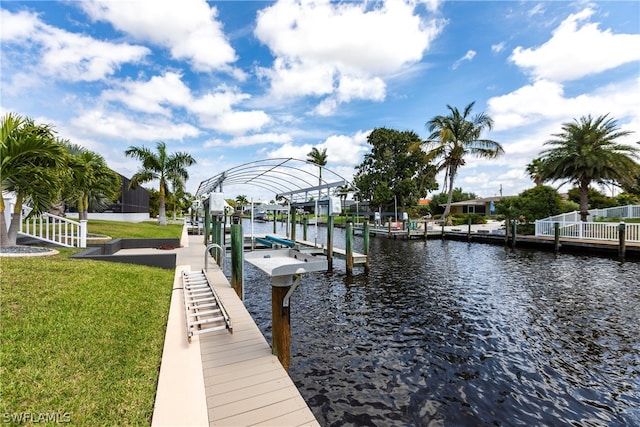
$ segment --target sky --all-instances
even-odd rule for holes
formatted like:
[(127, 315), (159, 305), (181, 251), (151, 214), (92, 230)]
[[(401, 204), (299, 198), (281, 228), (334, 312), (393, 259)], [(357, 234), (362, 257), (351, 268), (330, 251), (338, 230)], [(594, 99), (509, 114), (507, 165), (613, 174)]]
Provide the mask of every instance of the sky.
[[(272, 158), (306, 159), (312, 148), (327, 149), (327, 168), (350, 181), (369, 148), (366, 136), (378, 127), (415, 132), (424, 140), (430, 135), (425, 125), (433, 116), (449, 114), (448, 105), (462, 110), (474, 101), (473, 113), (487, 113), (493, 120), (493, 128), (481, 136), (501, 143), (506, 153), (498, 159), (484, 160), (468, 157), (454, 184), (481, 197), (514, 195), (534, 186), (525, 169), (566, 122), (585, 116), (611, 115), (622, 129), (635, 132), (619, 142), (631, 145), (640, 140), (640, 1), (444, 1), (436, 0), (343, 2), (282, 0), (274, 1), (135, 0), (101, 1), (2, 1), (0, 8), (1, 43), (0, 114), (15, 113), (54, 126), (58, 136), (103, 155), (109, 167), (130, 178), (139, 168), (140, 162), (123, 154), (131, 146), (154, 148), (159, 140), (166, 142), (169, 152), (188, 152), (198, 163), (188, 169), (187, 190), (195, 194), (200, 182), (241, 164)], [(267, 200), (274, 197), (260, 188), (224, 188), (227, 199), (241, 195)], [(441, 190), (444, 176), (437, 177)]]

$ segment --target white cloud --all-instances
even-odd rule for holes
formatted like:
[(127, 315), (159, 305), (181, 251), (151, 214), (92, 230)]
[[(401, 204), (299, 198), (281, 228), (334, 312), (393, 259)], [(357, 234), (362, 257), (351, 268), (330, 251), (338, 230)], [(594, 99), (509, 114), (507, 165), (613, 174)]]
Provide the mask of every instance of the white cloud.
[(529, 72), (536, 79), (547, 79), (559, 82), (578, 79), (585, 76), (603, 72), (627, 63), (640, 60), (640, 34), (614, 34), (609, 30), (600, 30), (597, 23), (584, 23), (593, 15), (593, 10), (588, 8), (571, 15), (560, 24), (555, 30), (552, 38), (537, 48), (529, 48), (517, 47), (513, 52), (510, 59), (513, 63)]
[(640, 77), (635, 79), (611, 84), (597, 89), (590, 93), (580, 94), (572, 98), (566, 97), (561, 84), (543, 80), (536, 81), (532, 84), (524, 86), (506, 95), (490, 98), (487, 103), (489, 107), (488, 113), (494, 120), (494, 127), (496, 131), (525, 126), (532, 126), (541, 121), (551, 120), (557, 123), (567, 121), (585, 115), (601, 115), (609, 113), (614, 117), (619, 118), (631, 117), (640, 118), (640, 111), (637, 106), (640, 99)]
[(472, 50), (468, 50), (466, 54), (455, 62), (452, 66), (452, 69), (456, 69), (460, 66), (462, 62), (474, 60), (472, 59), (476, 56), (476, 51)]
[(250, 111), (231, 111), (225, 112), (215, 117), (209, 119), (201, 118), (201, 124), (204, 126), (226, 134), (240, 135), (250, 131), (261, 129), (265, 125), (271, 121), (270, 117), (264, 111), (256, 110)]
[(493, 44), (491, 47), (492, 52), (497, 53), (499, 53), (503, 51), (505, 47), (505, 42), (501, 42), (499, 43)]
[(229, 72), (237, 77), (238, 70), (234, 70), (228, 65), (236, 61), (236, 54), (223, 32), (221, 23), (217, 19), (217, 9), (203, 0), (185, 0), (178, 2), (147, 0), (138, 0), (125, 2), (103, 1), (87, 1), (77, 3), (92, 19), (109, 22), (113, 27), (130, 35), (141, 41), (147, 41), (169, 49), (173, 58), (178, 60), (187, 59), (194, 70), (204, 72), (219, 69)]
[(114, 43), (97, 40), (90, 37), (58, 29), (44, 23), (38, 19), (37, 15), (26, 12), (21, 12), (14, 14), (2, 9), (2, 28), (3, 50), (7, 45), (11, 47), (18, 46), (25, 50), (34, 52), (40, 59), (38, 64), (23, 64), (23, 68), (28, 68), (31, 73), (42, 76), (52, 77), (58, 80), (75, 81), (94, 81), (103, 79), (112, 74), (124, 63), (141, 61), (150, 52), (146, 47), (133, 45), (125, 43)]
[(162, 105), (175, 106), (186, 106), (190, 105), (191, 99), (190, 89), (182, 82), (180, 74), (169, 72), (161, 76), (153, 76), (150, 80), (145, 82), (133, 81), (126, 81), (120, 85), (120, 88), (102, 91), (101, 98), (106, 101), (118, 101), (135, 110), (147, 113), (161, 114), (167, 116), (172, 114), (171, 109)]
[[(276, 58), (272, 69), (261, 69), (261, 75), (269, 79), (273, 97), (337, 94), (336, 98), (327, 103), (346, 102), (355, 99), (384, 99), (385, 93), (383, 78), (421, 60), (424, 52), (441, 30), (442, 24), (436, 20), (424, 21), (415, 12), (416, 3), (401, 1), (390, 1), (374, 8), (368, 3), (332, 3), (327, 0), (300, 2), (292, 0), (281, 0), (259, 12), (255, 29), (255, 36), (269, 48)], [(315, 111), (326, 114), (331, 113), (336, 105), (322, 105)], [(436, 8), (438, 2), (431, 2), (427, 7)], [(358, 87), (355, 91), (354, 82), (358, 82)]]
[(187, 137), (197, 137), (201, 131), (189, 124), (179, 123), (160, 117), (151, 117), (146, 120), (133, 118), (122, 113), (113, 113), (97, 110), (92, 110), (84, 113), (80, 116), (70, 120), (71, 125), (81, 134), (90, 135), (94, 138), (104, 137), (130, 141), (135, 140), (145, 141), (168, 140), (182, 140)]

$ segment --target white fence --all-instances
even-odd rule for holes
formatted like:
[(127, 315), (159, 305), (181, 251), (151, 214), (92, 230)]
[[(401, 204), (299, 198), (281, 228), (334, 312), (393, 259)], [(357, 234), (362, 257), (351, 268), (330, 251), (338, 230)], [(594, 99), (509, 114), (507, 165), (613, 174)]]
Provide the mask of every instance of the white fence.
[[(592, 209), (588, 211), (589, 215), (589, 219), (593, 220), (600, 219), (611, 219), (640, 218), (640, 205), (629, 205), (603, 209)], [(568, 222), (577, 222), (581, 220), (580, 215), (578, 211), (574, 211), (572, 212), (558, 215), (544, 219), (543, 221), (547, 221), (563, 223)]]
[[(535, 223), (535, 232), (536, 236), (546, 236), (555, 237), (555, 223), (559, 225), (560, 238), (570, 238), (592, 240), (619, 241), (619, 227), (620, 223), (568, 221), (563, 222), (546, 220), (537, 220)], [(640, 242), (640, 224), (625, 224), (625, 240), (628, 242)]]
[(46, 213), (40, 215), (40, 216), (22, 220), (19, 235), (27, 236), (63, 246), (70, 247), (86, 248), (87, 232), (87, 220), (73, 221), (66, 218)]

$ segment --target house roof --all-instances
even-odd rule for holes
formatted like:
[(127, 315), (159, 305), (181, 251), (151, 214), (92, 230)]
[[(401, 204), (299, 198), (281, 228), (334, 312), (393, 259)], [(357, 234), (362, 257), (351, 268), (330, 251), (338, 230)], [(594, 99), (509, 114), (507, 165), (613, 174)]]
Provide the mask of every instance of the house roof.
[[(468, 206), (473, 205), (478, 206), (482, 206), (486, 204), (492, 202), (490, 201), (496, 202), (500, 201), (502, 197), (498, 196), (494, 197), (479, 198), (463, 201), (455, 202), (450, 205), (453, 206)], [(445, 206), (447, 204), (441, 204), (441, 206)]]

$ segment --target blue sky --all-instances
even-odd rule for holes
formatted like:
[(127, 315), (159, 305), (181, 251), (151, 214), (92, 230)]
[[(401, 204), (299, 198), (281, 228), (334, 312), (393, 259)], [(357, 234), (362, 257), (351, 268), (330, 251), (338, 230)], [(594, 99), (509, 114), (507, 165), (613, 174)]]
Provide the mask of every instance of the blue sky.
[[(113, 169), (129, 177), (138, 170), (138, 161), (124, 157), (124, 150), (133, 145), (154, 148), (157, 140), (165, 140), (171, 152), (188, 151), (199, 163), (189, 169), (188, 191), (195, 192), (200, 182), (238, 164), (273, 157), (305, 158), (312, 147), (328, 150), (328, 168), (349, 180), (368, 149), (367, 134), (377, 126), (416, 132), (422, 139), (429, 135), (424, 123), (435, 116), (448, 113), (447, 104), (461, 109), (475, 100), (474, 113), (485, 112), (494, 119), (494, 129), (483, 136), (501, 142), (507, 154), (493, 161), (469, 158), (456, 180), (456, 186), (484, 197), (515, 194), (533, 186), (524, 169), (562, 124), (584, 115), (612, 114), (622, 129), (636, 132), (622, 142), (632, 144), (640, 139), (640, 1), (573, 2), (499, 1), (374, 1), (366, 2), (284, 1), (133, 1), (3, 1), (1, 5), (1, 113), (14, 112), (54, 126), (59, 136), (102, 154)], [(265, 199), (274, 197), (258, 189), (225, 187), (225, 196), (233, 198), (239, 194)]]

